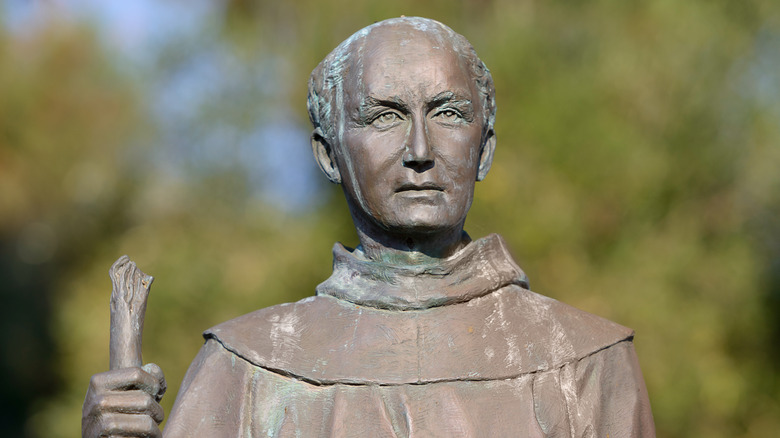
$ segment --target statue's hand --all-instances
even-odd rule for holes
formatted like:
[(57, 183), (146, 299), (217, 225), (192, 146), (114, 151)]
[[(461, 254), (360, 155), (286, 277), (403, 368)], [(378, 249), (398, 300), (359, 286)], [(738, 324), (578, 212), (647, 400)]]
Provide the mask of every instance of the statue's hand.
[(82, 438), (113, 437), (162, 437), (159, 425), (165, 416), (159, 402), (166, 388), (166, 383), (162, 370), (156, 364), (148, 364), (141, 368), (135, 367), (118, 369), (96, 374), (92, 376), (83, 407), (82, 418)]

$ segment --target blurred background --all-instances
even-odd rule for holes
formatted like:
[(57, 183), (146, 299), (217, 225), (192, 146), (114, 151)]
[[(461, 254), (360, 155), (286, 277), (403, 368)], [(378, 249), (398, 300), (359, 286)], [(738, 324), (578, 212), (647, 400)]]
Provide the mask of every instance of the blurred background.
[(121, 254), (129, 254), (144, 271), (156, 277), (147, 312), (143, 357), (165, 369), (170, 389), (163, 403), (168, 413), (184, 373), (203, 342), (200, 333), (215, 324), (255, 309), (308, 296), (330, 274), (332, 245), (337, 240), (354, 247), (357, 240), (339, 188), (328, 184), (310, 158), (305, 100), (308, 74), (331, 49), (361, 26), (402, 14), (437, 18), (468, 38), (494, 74), (498, 106), (496, 163), (486, 181), (480, 183), (466, 229), (475, 238), (494, 232), (504, 235), (536, 291), (636, 329), (636, 346), (649, 391), (659, 437), (769, 437), (780, 429), (780, 3), (773, 0), (612, 0), (574, 1), (508, 0), (360, 1), (59, 1), (5, 0), (0, 11), (0, 363), (0, 436), (72, 438), (79, 435), (81, 406), (90, 375), (108, 369), (110, 266)]

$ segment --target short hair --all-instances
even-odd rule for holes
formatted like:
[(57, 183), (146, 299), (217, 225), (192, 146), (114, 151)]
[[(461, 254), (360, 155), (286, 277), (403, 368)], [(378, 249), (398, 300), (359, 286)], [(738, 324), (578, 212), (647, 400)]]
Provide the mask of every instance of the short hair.
[[(386, 25), (404, 24), (450, 43), (457, 54), (467, 61), (470, 73), (478, 89), (483, 110), (483, 142), (488, 131), (494, 128), (496, 110), (495, 97), (495, 90), (492, 77), (489, 70), (479, 58), (472, 45), (464, 37), (438, 21), (420, 17), (400, 17), (377, 22), (358, 31), (345, 40), (326, 56), (313, 71), (309, 79), (307, 105), (310, 119), (314, 128), (319, 128), (326, 140), (332, 142), (336, 139), (334, 105), (343, 109), (343, 75), (353, 55), (352, 47), (355, 43), (367, 37), (375, 28)], [(340, 133), (337, 140), (342, 141)]]

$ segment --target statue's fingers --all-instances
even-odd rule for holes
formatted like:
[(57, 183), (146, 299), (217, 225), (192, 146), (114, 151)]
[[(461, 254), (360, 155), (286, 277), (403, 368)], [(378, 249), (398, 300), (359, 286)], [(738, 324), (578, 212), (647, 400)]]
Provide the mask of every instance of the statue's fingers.
[(150, 395), (145, 392), (138, 390), (121, 392), (114, 392), (99, 399), (93, 410), (100, 414), (111, 413), (135, 414), (148, 415), (158, 424), (162, 422), (164, 418), (164, 411), (158, 402)]
[(151, 395), (139, 390), (131, 390), (133, 391), (111, 392), (95, 397), (93, 402), (89, 409), (89, 415), (94, 418), (99, 418), (105, 415), (113, 413), (146, 415), (150, 417), (158, 424), (162, 422), (164, 418), (164, 412), (161, 406)]
[(159, 384), (159, 390), (156, 396), (156, 400), (159, 402), (167, 389), (167, 383), (165, 379), (164, 374), (161, 368), (157, 365), (153, 363), (148, 363), (142, 367), (142, 369), (157, 379)]
[(104, 437), (108, 436), (127, 437), (145, 437), (160, 438), (162, 435), (156, 422), (150, 417), (146, 415), (112, 413), (101, 416), (90, 429), (94, 433), (88, 436), (99, 436)]
[(145, 392), (150, 395), (155, 396), (159, 393), (161, 387), (159, 378), (137, 367), (119, 369), (97, 374), (92, 377), (91, 386), (99, 392), (106, 391), (122, 391), (138, 389)]

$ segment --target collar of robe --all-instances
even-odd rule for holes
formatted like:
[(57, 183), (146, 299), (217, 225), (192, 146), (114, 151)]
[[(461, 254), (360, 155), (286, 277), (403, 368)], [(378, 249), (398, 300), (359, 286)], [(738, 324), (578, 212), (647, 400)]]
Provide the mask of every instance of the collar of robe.
[(361, 305), (383, 309), (404, 310), (417, 310), (465, 302), (512, 284), (528, 289), (528, 278), (513, 260), (503, 239), (498, 234), (492, 234), (469, 244), (452, 256), (436, 264), (420, 265), (393, 265), (367, 259), (360, 250), (349, 250), (339, 243), (334, 244), (333, 255), (333, 272), (330, 278), (317, 287), (317, 295), (327, 295)]
[(501, 238), (493, 235), (471, 243), (456, 255), (435, 266), (398, 268), (368, 261), (336, 244), (333, 276), (318, 287), (316, 296), (259, 310), (223, 323), (206, 331), (203, 336), (217, 341), (228, 351), (261, 368), (315, 385), (347, 384), (352, 385), (393, 385), (459, 381), (503, 380), (559, 367), (634, 337), (631, 330), (528, 290), (526, 277), (512, 260)]

